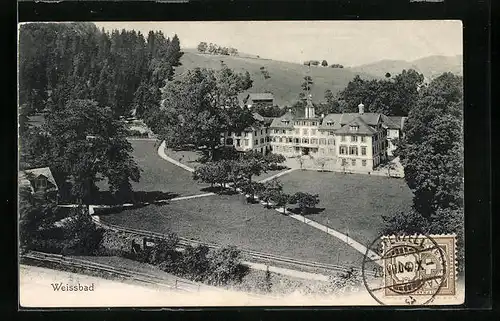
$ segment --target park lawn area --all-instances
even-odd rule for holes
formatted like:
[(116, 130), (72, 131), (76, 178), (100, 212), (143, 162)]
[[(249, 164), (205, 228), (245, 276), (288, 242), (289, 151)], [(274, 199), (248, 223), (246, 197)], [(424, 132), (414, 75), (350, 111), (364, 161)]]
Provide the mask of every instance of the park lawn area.
[[(182, 196), (200, 194), (206, 192), (202, 190), (210, 185), (199, 183), (192, 179), (192, 174), (184, 169), (177, 166), (161, 158), (157, 152), (159, 144), (154, 141), (138, 140), (137, 141), (131, 140), (130, 142), (134, 148), (133, 153), (134, 158), (141, 170), (141, 177), (139, 182), (132, 182), (132, 187), (134, 191), (141, 192), (159, 192)], [(98, 185), (101, 190), (107, 190), (107, 181), (100, 181)]]
[(165, 206), (153, 205), (100, 216), (101, 221), (118, 225), (163, 233), (173, 232), (183, 237), (225, 245), (234, 245), (240, 248), (258, 251), (305, 260), (357, 267), (361, 267), (362, 254), (334, 237), (271, 209), (267, 209), (260, 204), (246, 204), (243, 196), (239, 195), (218, 195), (179, 201), (173, 201)]
[(303, 171), (297, 170), (278, 178), (283, 183), (284, 191), (291, 194), (298, 191), (319, 194), (320, 202), (317, 207), (324, 210), (317, 213), (306, 215), (309, 219), (319, 222), (350, 236), (357, 241), (367, 246), (377, 238), (380, 230), (383, 226), (382, 216), (392, 216), (400, 212), (410, 210), (412, 203), (412, 193), (403, 179), (391, 178), (358, 174), (347, 174), (332, 172)]

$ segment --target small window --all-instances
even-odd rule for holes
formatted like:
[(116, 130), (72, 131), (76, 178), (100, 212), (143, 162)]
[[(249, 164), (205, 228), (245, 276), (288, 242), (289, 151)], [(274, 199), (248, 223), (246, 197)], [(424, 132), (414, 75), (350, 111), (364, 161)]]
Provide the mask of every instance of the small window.
[(366, 142), (366, 137), (365, 136), (361, 136), (361, 141), (362, 143)]
[(286, 134), (286, 130), (282, 130), (282, 134)]
[(366, 147), (361, 147), (361, 155), (366, 156)]
[(258, 140), (255, 140), (255, 145), (258, 145)]
[(263, 130), (261, 128), (260, 134), (263, 135)]
[(352, 159), (351, 162), (352, 166), (356, 166), (356, 159)]
[(311, 129), (311, 135), (316, 135), (316, 129)]
[(341, 138), (341, 142), (345, 142), (346, 141), (345, 136), (342, 135)]
[(362, 160), (362, 166), (364, 166), (365, 167), (367, 163), (366, 160)]
[(42, 189), (46, 189), (47, 187), (47, 179), (42, 177), (35, 179), (35, 188), (38, 190)]
[(351, 136), (351, 142), (357, 142), (357, 136)]

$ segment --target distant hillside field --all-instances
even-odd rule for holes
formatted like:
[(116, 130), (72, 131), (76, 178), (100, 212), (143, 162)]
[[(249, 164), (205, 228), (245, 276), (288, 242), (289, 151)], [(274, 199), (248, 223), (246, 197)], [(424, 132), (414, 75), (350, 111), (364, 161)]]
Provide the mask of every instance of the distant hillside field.
[[(176, 68), (176, 74), (177, 76), (183, 73), (187, 70), (197, 68), (195, 67), (217, 69), (221, 67), (221, 60), (230, 68), (238, 72), (243, 72), (248, 71), (253, 79), (253, 86), (248, 92), (270, 92), (274, 94), (276, 104), (280, 106), (291, 106), (297, 99), (300, 92), (302, 91), (301, 86), (304, 77), (307, 73), (307, 66), (293, 63), (259, 58), (241, 53), (240, 56), (230, 56), (203, 54), (198, 53), (192, 49), (183, 49), (184, 53), (181, 59), (182, 65)], [(325, 67), (315, 67), (311, 66), (311, 73), (314, 83), (312, 90), (313, 102), (320, 102), (324, 100), (324, 96), (325, 90), (330, 89), (335, 93), (345, 88), (349, 82), (354, 78), (357, 73), (347, 69), (341, 69)], [(265, 68), (271, 78), (265, 79), (261, 71), (261, 67)], [(375, 77), (362, 73), (358, 74), (365, 79), (372, 79)]]
[(376, 77), (384, 77), (388, 71), (391, 75), (399, 74), (404, 69), (413, 69), (423, 74), (427, 79), (431, 79), (445, 72), (451, 72), (457, 75), (463, 75), (463, 55), (451, 56), (453, 57), (441, 56), (431, 56), (419, 59), (411, 62), (400, 60), (382, 60), (377, 62), (354, 67), (348, 68), (350, 70), (354, 73), (366, 73)]

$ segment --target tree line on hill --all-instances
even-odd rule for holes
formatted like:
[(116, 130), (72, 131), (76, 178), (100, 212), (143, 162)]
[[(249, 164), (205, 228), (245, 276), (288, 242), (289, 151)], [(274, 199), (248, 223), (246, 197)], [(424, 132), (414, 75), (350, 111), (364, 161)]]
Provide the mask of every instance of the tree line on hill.
[(232, 47), (225, 47), (212, 43), (207, 44), (207, 42), (200, 42), (197, 47), (198, 52), (203, 53), (207, 53), (215, 55), (223, 55), (238, 56), (238, 53), (239, 54), (237, 49)]
[(21, 25), (19, 36), (19, 90), (20, 104), (27, 113), (61, 109), (71, 99), (88, 99), (96, 101), (99, 105), (110, 107), (116, 116), (129, 116), (135, 108), (140, 115), (146, 105), (159, 103), (160, 94), (159, 89), (165, 85), (165, 81), (172, 78), (175, 66), (179, 65), (181, 55), (179, 39), (176, 34), (170, 39), (160, 31), (151, 31), (145, 36), (134, 30), (114, 30), (107, 32), (98, 29), (93, 23), (46, 24), (35, 23)]
[[(303, 64), (307, 66), (317, 66), (328, 67), (328, 63), (327, 60), (322, 60), (321, 62), (318, 60), (307, 60), (309, 61), (304, 61)], [(344, 66), (340, 64), (332, 64), (331, 63), (330, 68), (344, 68)]]

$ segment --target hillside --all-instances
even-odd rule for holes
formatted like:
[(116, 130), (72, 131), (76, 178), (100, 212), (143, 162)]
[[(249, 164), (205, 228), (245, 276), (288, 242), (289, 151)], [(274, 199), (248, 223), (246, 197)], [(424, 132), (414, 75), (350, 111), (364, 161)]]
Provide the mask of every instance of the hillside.
[[(182, 66), (176, 67), (176, 75), (180, 75), (187, 70), (192, 69), (196, 67), (217, 69), (221, 67), (221, 59), (230, 68), (238, 72), (243, 72), (248, 71), (253, 79), (253, 86), (248, 92), (264, 92), (268, 91), (273, 93), (275, 97), (275, 103), (280, 106), (291, 105), (296, 101), (298, 96), (301, 91), (301, 85), (308, 68), (304, 65), (274, 60), (258, 58), (256, 56), (241, 54), (237, 57), (233, 56), (228, 56), (204, 54), (200, 54), (191, 49), (183, 49), (184, 53), (181, 59)], [(339, 69), (319, 67), (311, 67), (311, 75), (314, 82), (312, 93), (314, 102), (320, 102), (324, 100), (324, 96), (325, 90), (330, 89), (335, 93), (345, 88), (348, 83), (355, 77), (356, 73), (347, 69)], [(260, 69), (262, 66), (268, 71), (270, 78), (265, 80)], [(362, 74), (359, 75), (366, 79), (371, 79), (374, 77)]]
[(394, 75), (400, 73), (404, 69), (413, 69), (423, 74), (426, 78), (430, 79), (443, 73), (444, 72), (452, 72), (459, 75), (463, 74), (462, 64), (463, 57), (460, 55), (450, 57), (444, 56), (431, 56), (412, 61), (394, 60), (382, 60), (377, 62), (354, 67), (348, 68), (350, 70), (354, 73), (366, 73), (376, 77), (383, 77), (388, 72)]

